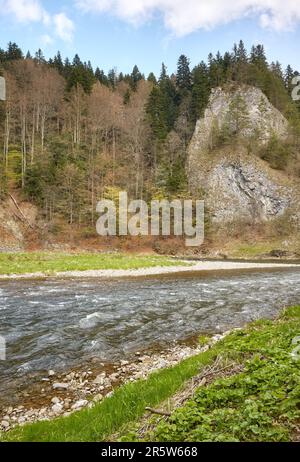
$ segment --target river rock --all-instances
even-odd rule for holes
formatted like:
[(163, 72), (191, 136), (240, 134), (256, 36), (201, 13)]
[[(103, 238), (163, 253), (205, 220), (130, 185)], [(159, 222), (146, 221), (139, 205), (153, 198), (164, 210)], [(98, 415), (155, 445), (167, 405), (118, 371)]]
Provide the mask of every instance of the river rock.
[(62, 404), (61, 404), (57, 403), (59, 404), (54, 404), (51, 409), (52, 409), (52, 412), (56, 413), (54, 414), (59, 414), (63, 411), (63, 407)]
[(45, 415), (47, 412), (47, 408), (42, 408), (41, 410), (40, 408), (39, 415), (41, 416)]
[(72, 381), (75, 377), (76, 374), (73, 372), (71, 373), (66, 376), (66, 380), (68, 381)]
[(55, 371), (51, 370), (48, 371), (48, 376), (51, 377), (55, 376)]
[(52, 397), (51, 403), (55, 405), (60, 403), (60, 399), (58, 397), (54, 397), (53, 399)]
[(98, 375), (94, 381), (93, 380), (93, 384), (98, 385), (104, 385), (105, 381), (106, 375), (105, 373), (101, 373), (103, 374)]
[(79, 400), (74, 404), (72, 405), (71, 409), (74, 410), (79, 410), (86, 406), (89, 403), (87, 402), (89, 401), (81, 399), (83, 400)]
[(7, 420), (3, 420), (2, 422), (1, 420), (1, 426), (2, 430), (7, 431), (10, 427), (10, 425), (8, 421)]
[(58, 390), (67, 390), (69, 388), (69, 384), (65, 383), (54, 383), (53, 385), (53, 389)]

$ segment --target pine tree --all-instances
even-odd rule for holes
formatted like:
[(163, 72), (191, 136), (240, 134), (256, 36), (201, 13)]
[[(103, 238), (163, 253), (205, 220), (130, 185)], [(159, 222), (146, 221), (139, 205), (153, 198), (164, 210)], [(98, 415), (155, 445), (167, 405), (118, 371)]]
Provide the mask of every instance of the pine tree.
[(62, 76), (64, 72), (64, 66), (61, 55), (61, 54), (59, 50), (53, 60), (53, 65)]
[(248, 56), (247, 51), (245, 47), (244, 43), (241, 39), (240, 41), (236, 52), (236, 57), (238, 62), (241, 63), (247, 63), (248, 61)]
[(294, 75), (295, 77), (295, 73), (294, 71), (290, 65), (288, 65), (285, 72), (284, 76), (285, 86), (289, 92), (290, 94), (293, 88), (292, 82)]
[(112, 68), (108, 73), (108, 80), (109, 84), (113, 90), (116, 88), (117, 80), (117, 72), (115, 68)]
[(163, 63), (159, 81), (157, 86), (154, 86), (150, 95), (146, 109), (149, 119), (151, 128), (155, 139), (160, 141), (165, 140), (169, 132), (173, 129), (177, 116), (177, 97), (175, 85), (169, 76), (168, 76), (166, 67)]
[(137, 65), (135, 65), (131, 74), (130, 79), (130, 85), (133, 91), (136, 91), (139, 80), (140, 82), (143, 78), (143, 75), (141, 74)]
[(284, 75), (283, 73), (281, 64), (278, 61), (274, 62), (276, 63), (272, 62), (270, 68), (272, 73), (282, 81), (284, 82)]
[(23, 53), (16, 43), (10, 42), (9, 41), (8, 46), (6, 53), (6, 60), (9, 61), (18, 60), (23, 59)]
[(37, 49), (39, 50), (35, 53), (35, 56), (34, 61), (38, 64), (45, 64), (46, 62), (45, 56), (44, 55), (41, 49)]
[(167, 69), (164, 63), (162, 63), (161, 74), (160, 72), (159, 83), (160, 83), (168, 78), (169, 78), (167, 74)]
[(6, 53), (4, 49), (0, 48), (0, 62), (4, 63), (6, 60)]
[(99, 69), (99, 67), (97, 67), (95, 73), (95, 79), (99, 81), (102, 85), (108, 86), (109, 85), (108, 78), (105, 74), (104, 71)]
[(243, 97), (238, 93), (233, 99), (229, 106), (228, 117), (228, 124), (231, 130), (233, 130), (233, 134), (238, 135), (249, 126), (249, 115), (246, 102)]
[(68, 72), (67, 85), (67, 91), (70, 91), (73, 87), (77, 87), (79, 84), (83, 88), (84, 92), (88, 94), (91, 93), (92, 87), (94, 83), (94, 73), (90, 63), (83, 63), (77, 53), (76, 54), (70, 67), (70, 71)]
[(260, 44), (256, 46), (253, 46), (251, 51), (250, 62), (263, 69), (266, 69), (268, 66), (267, 59), (265, 53), (264, 46)]
[(207, 65), (202, 61), (199, 65), (194, 68), (192, 74), (193, 83), (192, 94), (192, 102), (191, 107), (192, 115), (192, 119), (194, 122), (202, 116), (204, 111), (207, 106), (211, 90), (210, 85), (209, 78), (209, 74)]
[(155, 85), (157, 84), (157, 80), (155, 75), (152, 71), (148, 76), (147, 81), (153, 83)]
[(240, 83), (245, 83), (247, 82), (248, 70), (248, 56), (247, 51), (245, 47), (244, 43), (241, 39), (238, 46), (235, 44), (233, 51), (233, 59), (232, 76), (233, 80), (234, 80)]
[(215, 59), (211, 53), (210, 53), (208, 58), (209, 68), (209, 72), (210, 86), (213, 88), (219, 86), (223, 84), (225, 80), (224, 69), (224, 63), (220, 53), (218, 52), (216, 57)]
[(176, 78), (176, 84), (178, 89), (182, 92), (191, 90), (191, 79), (190, 62), (188, 58), (184, 55), (181, 55), (178, 61), (177, 71)]
[(233, 69), (232, 69), (234, 61), (233, 56), (231, 53), (227, 52), (224, 54), (223, 61), (224, 73), (225, 81), (232, 80), (233, 73)]

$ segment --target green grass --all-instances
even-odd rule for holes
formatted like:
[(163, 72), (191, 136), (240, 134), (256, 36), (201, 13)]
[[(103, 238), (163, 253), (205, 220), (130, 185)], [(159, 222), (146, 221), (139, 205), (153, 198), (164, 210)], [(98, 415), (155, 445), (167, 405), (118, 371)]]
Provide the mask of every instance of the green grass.
[(242, 373), (214, 381), (211, 385), (199, 388), (191, 400), (183, 407), (175, 411), (167, 422), (161, 422), (146, 436), (146, 440), (166, 442), (290, 442), (295, 435), (299, 436), (300, 410), (300, 354), (298, 360), (293, 358), (291, 353), (296, 347), (292, 342), (300, 333), (300, 307), (295, 307), (285, 312), (279, 322), (258, 322), (241, 332), (234, 333), (223, 342), (223, 354), (227, 356), (235, 356), (244, 362), (245, 367)]
[(153, 256), (131, 256), (123, 254), (100, 254), (84, 253), (80, 254), (48, 253), (33, 252), (33, 253), (0, 254), (0, 274), (4, 275), (34, 273), (40, 272), (45, 273), (50, 273), (72, 271), (99, 270), (121, 270), (147, 268), (162, 266), (161, 267), (184, 265), (188, 264), (173, 260), (167, 257)]
[(256, 243), (252, 245), (251, 244), (247, 244), (241, 245), (236, 248), (232, 250), (231, 255), (234, 258), (254, 258), (262, 255), (266, 255), (270, 253), (272, 250), (277, 249), (281, 249), (282, 247), (282, 243), (280, 242), (259, 242), (261, 243)]
[(235, 332), (206, 352), (182, 362), (175, 367), (152, 374), (147, 380), (143, 380), (120, 387), (113, 395), (91, 409), (86, 409), (66, 418), (32, 424), (17, 428), (2, 436), (2, 441), (51, 442), (83, 441), (90, 442), (109, 440), (111, 435), (116, 434), (130, 441), (137, 439), (131, 432), (128, 437), (128, 431), (139, 424), (140, 419), (144, 416), (146, 407), (157, 407), (181, 389), (187, 381), (199, 373), (205, 366), (214, 362), (216, 358), (221, 356), (245, 364), (244, 372), (226, 379), (218, 380), (206, 387), (201, 387), (194, 398), (183, 408), (176, 411), (168, 422), (160, 423), (145, 439), (156, 441), (288, 441), (292, 438), (294, 427), (300, 418), (300, 391), (299, 362), (292, 359), (291, 353), (295, 347), (291, 341), (300, 334), (300, 306), (286, 311), (277, 321), (260, 321), (252, 324), (242, 331)]
[(39, 442), (92, 442), (103, 441), (129, 423), (142, 417), (147, 406), (155, 406), (175, 393), (185, 381), (193, 377), (199, 369), (211, 361), (216, 352), (208, 352), (199, 356), (185, 361), (175, 367), (152, 374), (148, 379), (128, 384), (116, 390), (113, 396), (106, 399), (100, 404), (91, 409), (86, 409), (65, 418), (60, 418), (50, 422), (41, 422), (17, 428), (4, 436), (5, 440), (14, 441)]
[(282, 240), (278, 239), (276, 240), (272, 240), (257, 242), (254, 244), (246, 244), (240, 245), (240, 244), (232, 246), (228, 245), (227, 251), (231, 258), (238, 258), (249, 259), (261, 257), (262, 255), (266, 256), (275, 250), (285, 250), (296, 253), (299, 252), (299, 241), (292, 239), (287, 249), (283, 244)]

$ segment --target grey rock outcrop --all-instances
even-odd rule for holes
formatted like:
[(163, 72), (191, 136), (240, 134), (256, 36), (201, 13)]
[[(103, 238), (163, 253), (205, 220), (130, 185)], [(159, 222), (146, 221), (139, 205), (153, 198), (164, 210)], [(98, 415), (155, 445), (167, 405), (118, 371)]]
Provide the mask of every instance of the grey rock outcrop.
[(297, 196), (299, 199), (299, 191), (295, 189), (294, 183), (282, 172), (271, 169), (269, 165), (254, 154), (250, 154), (242, 143), (216, 149), (212, 153), (211, 146), (212, 134), (216, 127), (221, 128), (228, 119), (229, 112), (236, 97), (241, 97), (247, 113), (247, 125), (240, 131), (243, 138), (255, 137), (257, 145), (263, 145), (275, 134), (278, 138), (285, 139), (288, 131), (288, 122), (278, 110), (273, 107), (261, 90), (253, 87), (244, 87), (229, 91), (218, 88), (212, 91), (208, 107), (203, 118), (197, 122), (195, 132), (189, 147), (188, 158), (188, 176), (191, 191), (196, 195), (200, 190), (205, 192), (206, 198), (206, 206), (210, 210), (213, 221), (220, 223), (231, 221), (244, 220), (261, 222), (281, 216), (290, 210), (293, 214), (297, 208)]

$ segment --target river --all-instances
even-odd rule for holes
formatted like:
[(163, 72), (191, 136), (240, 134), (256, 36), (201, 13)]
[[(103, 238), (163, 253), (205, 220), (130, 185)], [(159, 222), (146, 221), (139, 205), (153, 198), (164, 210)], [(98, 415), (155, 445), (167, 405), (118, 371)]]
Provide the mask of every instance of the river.
[(151, 279), (89, 280), (0, 281), (0, 335), (5, 338), (7, 345), (7, 360), (0, 362), (0, 393), (7, 393), (15, 380), (24, 380), (32, 374), (42, 374), (49, 369), (68, 370), (96, 357), (105, 363), (126, 358), (135, 352), (185, 339), (197, 333), (211, 334), (242, 326), (246, 323), (255, 319), (275, 317), (283, 307), (300, 303), (300, 272), (297, 268), (278, 271), (236, 272), (157, 277)]

